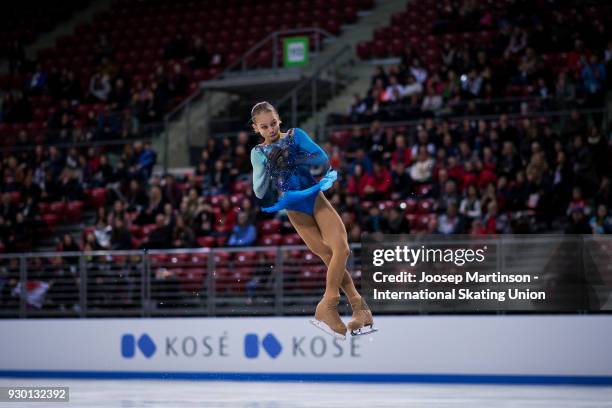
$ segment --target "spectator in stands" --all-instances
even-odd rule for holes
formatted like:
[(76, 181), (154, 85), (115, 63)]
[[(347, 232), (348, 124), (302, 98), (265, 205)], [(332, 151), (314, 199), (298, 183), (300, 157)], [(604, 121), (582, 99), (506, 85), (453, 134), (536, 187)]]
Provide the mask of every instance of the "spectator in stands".
[(2, 201), (0, 204), (0, 214), (5, 220), (10, 221), (14, 221), (17, 213), (17, 208), (15, 204), (11, 200), (11, 196), (7, 192), (2, 195)]
[(176, 224), (173, 230), (172, 236), (173, 248), (191, 248), (195, 247), (195, 235), (191, 227), (188, 226), (182, 216), (178, 215), (176, 218)]
[(466, 218), (466, 222), (470, 225), (472, 225), (474, 219), (480, 219), (482, 215), (481, 207), (481, 203), (478, 197), (478, 190), (474, 184), (469, 184), (467, 188), (467, 195), (461, 201), (459, 212), (462, 216)]
[(591, 106), (598, 106), (601, 102), (601, 94), (606, 81), (606, 69), (604, 64), (600, 62), (596, 54), (592, 54), (589, 59), (588, 63), (585, 63), (581, 73), (584, 88), (591, 102)]
[(391, 199), (395, 200), (408, 197), (412, 192), (412, 180), (409, 173), (409, 169), (407, 169), (402, 161), (397, 161), (393, 167), (391, 174), (392, 185), (391, 192)]
[(123, 78), (119, 77), (115, 81), (111, 91), (109, 95), (109, 101), (111, 110), (123, 110), (129, 105), (131, 96)]
[(168, 84), (169, 94), (173, 97), (180, 97), (186, 94), (188, 89), (189, 83), (187, 76), (183, 72), (182, 66), (177, 63), (173, 65), (173, 69), (171, 78)]
[(44, 90), (47, 85), (47, 81), (48, 77), (46, 72), (44, 72), (41, 65), (37, 64), (33, 74), (32, 75), (29, 80), (28, 87), (28, 93), (31, 95), (40, 95)]
[(133, 212), (134, 211), (139, 211), (143, 208), (148, 207), (148, 198), (146, 193), (142, 187), (137, 179), (131, 179), (129, 185), (129, 189), (125, 194), (125, 198), (127, 206), (127, 211)]
[(402, 97), (404, 95), (403, 86), (399, 84), (398, 80), (396, 76), (391, 76), (389, 81), (389, 85), (385, 88), (385, 101), (392, 102), (399, 101)]
[(566, 234), (592, 234), (593, 230), (587, 221), (585, 217), (584, 208), (580, 207), (576, 207), (571, 210), (570, 218), (570, 222), (565, 231)]
[(411, 63), (410, 67), (409, 68), (410, 74), (415, 78), (418, 83), (423, 84), (427, 80), (428, 74), (427, 70), (423, 67), (421, 62), (419, 58), (414, 58)]
[(596, 192), (594, 200), (596, 204), (603, 204), (608, 208), (612, 208), (612, 188), (609, 175), (603, 175), (597, 192)]
[(576, 91), (575, 86), (572, 80), (568, 76), (566, 71), (561, 71), (558, 76), (555, 86), (555, 91), (554, 96), (556, 100), (557, 105), (561, 108), (567, 108), (571, 106), (575, 99), (576, 95)]
[(157, 155), (151, 147), (150, 142), (143, 143), (142, 141), (137, 141), (133, 143), (134, 154), (130, 168), (130, 174), (135, 177), (139, 178), (143, 182), (149, 179), (152, 173), (152, 171), (157, 159)]
[(425, 146), (420, 146), (418, 149), (417, 159), (411, 167), (410, 171), (410, 175), (413, 182), (418, 184), (429, 183), (432, 178), (432, 173), (434, 162)]
[(569, 217), (575, 211), (573, 210), (579, 209), (583, 211), (587, 211), (588, 206), (586, 201), (582, 195), (582, 191), (580, 187), (577, 186), (572, 189), (572, 197), (566, 212)]
[(459, 215), (457, 213), (457, 206), (455, 201), (448, 203), (445, 213), (438, 217), (438, 231), (442, 234), (447, 235), (460, 233), (462, 230), (461, 220)]
[(413, 75), (409, 75), (407, 80), (407, 84), (402, 88), (403, 92), (401, 96), (402, 96), (406, 99), (416, 95), (420, 95), (423, 91), (423, 87), (422, 83), (417, 81), (416, 77)]
[(501, 156), (498, 162), (498, 174), (500, 174), (513, 178), (517, 171), (520, 167), (520, 158), (516, 152), (514, 144), (510, 141), (504, 141)]
[(366, 196), (374, 200), (382, 200), (388, 198), (391, 193), (392, 181), (391, 174), (387, 168), (380, 162), (374, 162), (374, 168), (372, 173), (373, 183), (372, 189), (370, 186), (366, 186), (364, 190)]
[(182, 199), (182, 193), (175, 181), (175, 177), (171, 174), (166, 174), (162, 183), (162, 190), (163, 198), (165, 202), (170, 204), (174, 208), (178, 208), (179, 205)]
[(201, 201), (196, 209), (195, 215), (193, 219), (192, 225), (194, 226), (194, 233), (198, 236), (203, 236), (211, 234), (213, 229), (214, 221), (214, 215), (213, 208), (209, 205)]
[(123, 201), (118, 199), (114, 201), (112, 211), (107, 215), (106, 220), (109, 225), (114, 226), (114, 221), (117, 219), (121, 219), (125, 224), (129, 224), (126, 217), (126, 205)]
[(194, 36), (192, 46), (189, 51), (189, 55), (187, 57), (185, 61), (189, 64), (192, 69), (204, 69), (209, 67), (211, 62), (211, 55), (205, 44), (201, 37), (197, 36)]
[(440, 212), (446, 212), (448, 207), (452, 204), (456, 207), (459, 201), (459, 192), (457, 188), (457, 183), (451, 179), (446, 181), (444, 188), (437, 200), (438, 206), (437, 210)]
[(348, 233), (348, 241), (351, 243), (358, 243), (362, 241), (362, 230), (359, 224), (354, 224), (350, 229)]
[(230, 181), (230, 176), (229, 172), (224, 163), (221, 159), (215, 160), (214, 166), (209, 174), (204, 176), (204, 180), (203, 189), (211, 195), (217, 195), (227, 193)]
[(78, 179), (75, 175), (74, 171), (66, 168), (63, 172), (60, 183), (58, 187), (61, 194), (61, 198), (66, 201), (81, 201), (83, 198), (83, 189)]
[(385, 217), (385, 226), (384, 233), (391, 234), (406, 234), (410, 233), (410, 226), (408, 220), (404, 217), (402, 212), (397, 207), (392, 206), (389, 210)]
[(520, 27), (516, 26), (514, 29), (510, 38), (510, 40), (505, 52), (508, 54), (518, 54), (526, 48), (528, 43), (528, 36), (526, 31)]
[(108, 99), (112, 89), (108, 75), (105, 75), (97, 71), (92, 77), (90, 81), (89, 89), (90, 99), (92, 103), (101, 102), (106, 102)]
[(233, 227), (232, 232), (227, 243), (230, 246), (248, 246), (253, 244), (257, 238), (256, 229), (254, 225), (250, 223), (248, 218), (248, 214), (244, 212), (240, 212), (238, 215), (238, 219), (237, 224)]
[(364, 172), (363, 166), (359, 163), (354, 166), (352, 175), (349, 177), (347, 191), (349, 194), (358, 195), (360, 199), (367, 200), (368, 195), (375, 191), (375, 182), (373, 178), (370, 174)]
[(612, 233), (612, 217), (608, 214), (608, 210), (606, 206), (602, 204), (599, 204), (594, 215), (590, 218), (589, 224), (591, 227), (593, 234), (608, 234)]
[(169, 224), (169, 221), (163, 213), (158, 213), (155, 218), (155, 228), (145, 240), (141, 243), (141, 248), (146, 249), (157, 249), (168, 248), (172, 247), (172, 234), (173, 230)]
[(405, 136), (401, 135), (395, 136), (394, 145), (394, 149), (391, 155), (391, 164), (394, 165), (399, 162), (402, 162), (405, 166), (409, 166), (412, 161), (412, 154), (411, 150), (407, 145)]
[(372, 234), (380, 234), (384, 232), (388, 228), (385, 219), (381, 213), (380, 209), (377, 205), (373, 205), (368, 211), (368, 216), (362, 226), (364, 232)]
[(487, 211), (483, 219), (483, 223), (486, 231), (489, 234), (503, 234), (511, 232), (510, 226), (508, 218), (505, 214), (498, 214), (498, 205), (496, 201), (490, 201), (487, 205)]
[(115, 217), (112, 224), (112, 230), (110, 238), (111, 249), (116, 250), (128, 250), (132, 248), (132, 237), (130, 232), (127, 227), (124, 219), (120, 217)]
[(106, 221), (102, 216), (97, 220), (93, 234), (95, 238), (96, 246), (98, 249), (102, 249), (106, 250), (111, 248), (111, 238), (112, 226), (108, 225)]
[(160, 186), (153, 186), (149, 192), (148, 206), (146, 208), (142, 208), (134, 222), (139, 225), (151, 224), (155, 222), (157, 215), (163, 214), (163, 210), (164, 204), (162, 192)]
[(232, 229), (235, 224), (237, 219), (237, 215), (228, 197), (225, 196), (221, 199), (219, 215), (216, 218), (215, 223), (215, 227), (218, 231), (220, 235), (227, 236)]
[(443, 100), (441, 95), (437, 93), (435, 89), (430, 86), (427, 90), (426, 94), (424, 98), (420, 109), (424, 112), (436, 112), (441, 108), (443, 104)]

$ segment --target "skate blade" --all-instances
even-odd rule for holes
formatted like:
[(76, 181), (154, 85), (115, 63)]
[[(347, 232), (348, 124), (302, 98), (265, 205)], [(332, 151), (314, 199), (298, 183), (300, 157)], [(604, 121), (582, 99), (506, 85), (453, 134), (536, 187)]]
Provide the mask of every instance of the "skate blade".
[(357, 329), (353, 330), (351, 330), (351, 336), (359, 336), (371, 334), (376, 332), (379, 330), (370, 325)]
[(335, 338), (341, 340), (346, 340), (346, 336), (336, 332), (332, 329), (325, 323), (324, 322), (312, 319), (313, 320), (309, 320), (311, 324), (312, 324), (316, 327)]

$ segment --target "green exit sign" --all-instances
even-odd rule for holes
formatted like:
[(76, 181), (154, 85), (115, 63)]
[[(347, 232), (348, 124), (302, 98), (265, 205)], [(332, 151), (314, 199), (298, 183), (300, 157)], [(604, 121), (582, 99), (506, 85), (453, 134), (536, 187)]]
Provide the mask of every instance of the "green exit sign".
[(290, 67), (303, 66), (308, 64), (309, 54), (309, 38), (305, 36), (301, 36), (299, 37), (289, 37), (283, 39), (283, 43), (284, 67)]

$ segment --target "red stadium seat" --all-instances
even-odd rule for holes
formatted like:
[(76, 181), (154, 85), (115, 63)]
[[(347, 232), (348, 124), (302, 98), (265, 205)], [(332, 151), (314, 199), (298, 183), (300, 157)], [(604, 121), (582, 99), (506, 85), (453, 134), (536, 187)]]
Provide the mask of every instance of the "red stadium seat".
[(94, 188), (94, 189), (87, 191), (88, 204), (93, 207), (96, 208), (102, 207), (105, 203), (106, 199), (106, 188)]
[(199, 246), (207, 248), (214, 247), (216, 243), (216, 239), (213, 237), (209, 236), (205, 236), (203, 237), (199, 237), (197, 238), (197, 242)]
[(261, 244), (268, 246), (279, 245), (280, 245), (282, 241), (282, 237), (280, 234), (276, 233), (277, 234), (271, 234), (262, 236), (260, 240)]
[(143, 226), (142, 227), (142, 233), (144, 238), (148, 237), (152, 232), (154, 230), (157, 228), (155, 224), (147, 224)]
[(138, 225), (132, 224), (131, 226), (130, 224), (129, 230), (133, 238), (140, 240), (143, 239), (144, 236), (142, 227)]
[(261, 223), (260, 231), (263, 235), (264, 234), (278, 233), (282, 224), (279, 220), (266, 220)]
[(48, 214), (44, 214), (40, 217), (45, 224), (48, 230), (48, 231), (52, 232), (54, 231), (57, 224), (60, 220), (59, 216), (55, 214), (47, 213)]
[(189, 269), (182, 268), (178, 276), (181, 282), (181, 285), (184, 290), (188, 292), (201, 292), (205, 287), (205, 282), (207, 273), (205, 268), (187, 268)]
[(66, 214), (65, 212), (66, 221), (74, 223), (80, 221), (82, 217), (83, 201), (71, 201), (66, 204)]
[(283, 236), (283, 242), (282, 240), (283, 245), (298, 245), (303, 244), (302, 238), (297, 234), (291, 234)]

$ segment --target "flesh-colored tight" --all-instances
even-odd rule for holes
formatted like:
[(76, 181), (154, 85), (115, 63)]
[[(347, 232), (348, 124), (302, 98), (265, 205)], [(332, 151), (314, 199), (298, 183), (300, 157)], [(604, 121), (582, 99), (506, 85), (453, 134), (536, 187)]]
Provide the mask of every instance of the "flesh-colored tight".
[(339, 296), (340, 287), (350, 299), (359, 296), (352, 279), (346, 268), (346, 264), (350, 253), (346, 229), (340, 217), (323, 193), (319, 192), (315, 202), (313, 216), (299, 211), (287, 211), (290, 221), (304, 242), (313, 253), (321, 258), (327, 267), (325, 296)]

